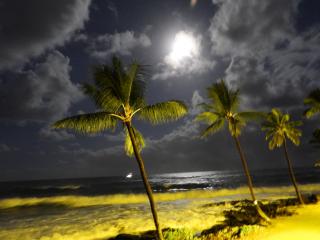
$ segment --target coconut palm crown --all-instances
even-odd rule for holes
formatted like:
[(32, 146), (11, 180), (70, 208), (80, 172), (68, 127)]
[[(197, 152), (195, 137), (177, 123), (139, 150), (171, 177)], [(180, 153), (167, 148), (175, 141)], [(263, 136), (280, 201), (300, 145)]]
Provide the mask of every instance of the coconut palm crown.
[(262, 125), (262, 130), (266, 132), (266, 140), (269, 140), (269, 149), (273, 149), (276, 147), (283, 147), (288, 166), (290, 177), (295, 189), (297, 197), (300, 203), (303, 204), (303, 200), (298, 188), (293, 170), (292, 164), (288, 154), (287, 147), (287, 139), (289, 139), (293, 144), (298, 146), (300, 143), (300, 138), (302, 134), (301, 130), (296, 127), (303, 125), (301, 121), (290, 121), (290, 114), (284, 114), (278, 109), (275, 108), (267, 115), (266, 120)]
[(288, 138), (294, 144), (298, 146), (300, 143), (300, 138), (302, 134), (301, 130), (295, 128), (302, 125), (302, 121), (290, 121), (290, 114), (284, 114), (278, 109), (274, 108), (267, 116), (266, 121), (262, 125), (262, 130), (266, 132), (266, 140), (270, 140), (269, 143), (269, 149), (273, 149), (276, 147), (281, 147), (285, 142)]
[(209, 102), (201, 104), (201, 106), (204, 111), (199, 113), (194, 120), (204, 122), (209, 126), (202, 132), (202, 137), (206, 137), (217, 132), (218, 131), (223, 129), (226, 124), (228, 124), (229, 131), (235, 142), (242, 164), (247, 179), (248, 185), (252, 199), (256, 207), (258, 213), (264, 220), (269, 221), (269, 219), (259, 206), (254, 193), (252, 180), (244, 153), (240, 143), (239, 136), (243, 128), (249, 120), (258, 120), (263, 118), (264, 114), (262, 113), (250, 111), (242, 112), (238, 111), (240, 106), (239, 91), (238, 89), (234, 90), (228, 87), (223, 80), (212, 84), (207, 90), (207, 95)]
[(228, 124), (229, 131), (232, 136), (237, 137), (241, 134), (241, 131), (244, 126), (246, 126), (247, 122), (253, 120), (258, 120), (263, 118), (264, 114), (259, 112), (249, 111), (239, 112), (239, 102), (240, 102), (238, 89), (234, 90), (228, 88), (224, 81), (222, 80), (219, 82), (214, 84), (207, 89), (207, 95), (210, 103), (204, 103), (200, 104), (200, 105), (204, 111), (202, 113), (198, 114), (195, 120), (205, 122), (209, 126), (202, 132), (202, 136), (205, 137), (223, 129), (226, 123)]
[[(308, 106), (309, 107), (305, 110), (304, 115), (305, 117), (310, 118), (320, 113), (320, 88), (317, 88), (309, 93), (309, 95), (304, 100), (304, 104)], [(310, 143), (314, 146), (319, 148), (320, 146), (320, 129), (316, 129), (313, 133), (312, 140), (311, 138)]]
[(314, 116), (315, 115), (320, 113), (320, 88), (318, 88), (310, 92), (308, 96), (304, 100), (304, 104), (309, 107), (305, 110), (304, 115), (308, 118), (310, 118)]
[(78, 115), (66, 118), (56, 122), (53, 126), (55, 128), (64, 128), (73, 129), (79, 132), (86, 133), (95, 133), (110, 129), (114, 130), (118, 122), (122, 123), (123, 129), (125, 133), (125, 150), (128, 156), (134, 155), (137, 161), (142, 179), (144, 184), (149, 201), (153, 218), (157, 233), (157, 239), (162, 240), (164, 239), (157, 215), (156, 206), (154, 201), (151, 187), (149, 183), (143, 160), (140, 153), (145, 144), (142, 134), (131, 124), (134, 117), (142, 120), (146, 120), (154, 124), (167, 123), (165, 122), (176, 120), (187, 114), (187, 108), (182, 101), (172, 100), (151, 105), (146, 105), (145, 94), (145, 84), (143, 67), (135, 61), (126, 69), (117, 57), (113, 57), (111, 66), (103, 65), (96, 68), (94, 72), (95, 85), (87, 84), (83, 85), (84, 93), (92, 99), (99, 110), (92, 113)]
[[(57, 122), (52, 126), (55, 128), (64, 128), (73, 129), (82, 133), (97, 133), (108, 129), (115, 130), (117, 123), (121, 122), (125, 124), (128, 123), (133, 130), (136, 140), (139, 153), (146, 144), (142, 135), (137, 129), (132, 126), (132, 121), (135, 116), (139, 119), (148, 121), (152, 124), (160, 124), (176, 120), (187, 114), (187, 108), (182, 101), (172, 100), (151, 105), (147, 105), (145, 99), (145, 84), (143, 67), (136, 62), (133, 62), (126, 71), (119, 58), (113, 57), (112, 62), (112, 66), (104, 65), (95, 68), (94, 75), (95, 80), (94, 85), (88, 84), (83, 85), (84, 93), (92, 99), (98, 108), (97, 112), (85, 114), (81, 114), (63, 119)], [(125, 135), (125, 148), (127, 155), (132, 156), (134, 152), (131, 143), (128, 129), (124, 127)]]

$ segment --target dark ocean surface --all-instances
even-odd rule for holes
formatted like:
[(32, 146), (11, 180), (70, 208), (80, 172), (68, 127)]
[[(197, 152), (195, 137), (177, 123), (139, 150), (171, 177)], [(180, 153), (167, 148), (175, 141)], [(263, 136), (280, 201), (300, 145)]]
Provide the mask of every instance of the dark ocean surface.
[[(132, 179), (125, 176), (92, 178), (72, 179), (42, 180), (17, 182), (0, 182), (0, 198), (25, 197), (44, 197), (68, 195), (96, 196), (101, 195), (139, 193), (144, 193), (144, 188), (139, 174), (133, 173)], [(207, 172), (189, 172), (151, 175), (149, 179), (153, 189), (156, 192), (175, 192), (199, 189), (204, 189), (211, 190), (227, 188), (237, 188), (246, 184), (246, 179), (242, 171), (209, 171)], [(254, 186), (259, 187), (287, 186), (291, 184), (287, 169), (269, 169), (265, 170), (251, 171), (252, 175)], [(320, 183), (320, 168), (297, 168), (295, 171), (297, 181), (301, 184)]]

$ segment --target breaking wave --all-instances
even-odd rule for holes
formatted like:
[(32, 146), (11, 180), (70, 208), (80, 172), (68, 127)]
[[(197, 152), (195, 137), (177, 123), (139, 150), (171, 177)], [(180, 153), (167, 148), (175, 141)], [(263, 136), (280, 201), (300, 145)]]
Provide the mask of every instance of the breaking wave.
[[(19, 198), (21, 197), (8, 198), (0, 200), (0, 209), (4, 209), (24, 207), (47, 206), (62, 206), (70, 208), (75, 208), (95, 206), (112, 205), (133, 204), (146, 203), (147, 199), (146, 195), (141, 193), (142, 194), (120, 194), (97, 196), (81, 196), (75, 195), (44, 197), (33, 197)], [(196, 199), (211, 198), (216, 201), (220, 201), (225, 199), (242, 198), (249, 198), (248, 187), (240, 187), (238, 188), (230, 189), (208, 190), (195, 190), (174, 192), (162, 193), (154, 193), (157, 202), (167, 202), (188, 199)], [(265, 187), (255, 188), (255, 193), (261, 198), (269, 198), (275, 196), (281, 196), (286, 197), (294, 195), (294, 190), (292, 186), (285, 186), (281, 187)], [(320, 193), (320, 184), (306, 184), (300, 186), (301, 191), (307, 193), (311, 192), (316, 193)]]

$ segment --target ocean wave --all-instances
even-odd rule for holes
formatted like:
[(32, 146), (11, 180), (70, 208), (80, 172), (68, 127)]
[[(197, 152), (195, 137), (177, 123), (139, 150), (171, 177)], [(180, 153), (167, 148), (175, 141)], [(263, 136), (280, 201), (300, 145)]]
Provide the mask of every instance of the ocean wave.
[(32, 189), (41, 190), (76, 190), (81, 188), (83, 186), (81, 185), (69, 185), (57, 186), (50, 185), (46, 186), (35, 187)]
[[(0, 209), (5, 209), (23, 207), (39, 206), (48, 205), (63, 206), (73, 208), (86, 207), (104, 205), (129, 204), (147, 203), (147, 199), (146, 194), (113, 194), (115, 195), (93, 196), (86, 196), (72, 195), (64, 196), (42, 197), (18, 198), (9, 198), (0, 200)], [(245, 198), (249, 197), (248, 187), (244, 187), (229, 189), (222, 189), (216, 190), (208, 189), (163, 193), (156, 193), (154, 194), (156, 201), (161, 202), (174, 201), (184, 199), (197, 199), (210, 198), (219, 200), (232, 197)], [(255, 193), (260, 195), (265, 198), (280, 195), (286, 197), (294, 195), (294, 190), (292, 186), (284, 186), (282, 187), (265, 187), (255, 188)], [(320, 184), (307, 184), (303, 185), (300, 185), (300, 190), (305, 193), (310, 193), (312, 192), (319, 193)]]

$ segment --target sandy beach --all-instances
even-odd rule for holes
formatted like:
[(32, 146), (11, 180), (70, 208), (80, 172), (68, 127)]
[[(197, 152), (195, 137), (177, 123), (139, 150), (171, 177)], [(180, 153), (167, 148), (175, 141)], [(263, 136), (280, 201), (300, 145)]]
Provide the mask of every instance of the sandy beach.
[(262, 229), (256, 233), (249, 235), (242, 239), (255, 239), (272, 240), (276, 240), (281, 239), (281, 240), (316, 239), (320, 239), (320, 219), (319, 221), (320, 213), (320, 203), (308, 205), (301, 207), (295, 209), (293, 216), (280, 217), (273, 220), (271, 225), (264, 229)]
[[(261, 202), (262, 206), (272, 219), (272, 224), (267, 224), (260, 221), (251, 202), (244, 199), (249, 199), (248, 191), (246, 187), (231, 189), (224, 189), (212, 191), (204, 190), (196, 190), (173, 193), (159, 193), (155, 195), (159, 211), (159, 216), (162, 226), (167, 235), (167, 239), (183, 240), (240, 239), (286, 239), (282, 236), (290, 233), (299, 239), (299, 234), (305, 236), (309, 234), (311, 239), (318, 239), (313, 236), (319, 236), (320, 223), (318, 219), (320, 215), (320, 204), (309, 204), (303, 207), (297, 206), (292, 186), (284, 186), (282, 187), (274, 187), (256, 188), (256, 193)], [(0, 239), (13, 240), (19, 239), (30, 240), (38, 239), (43, 240), (95, 240), (118, 239), (122, 240), (129, 239), (153, 239), (151, 232), (154, 227), (145, 194), (117, 194), (108, 196), (67, 196), (28, 198), (15, 198), (0, 200)], [(301, 185), (301, 190), (304, 194), (319, 193), (320, 184)]]

